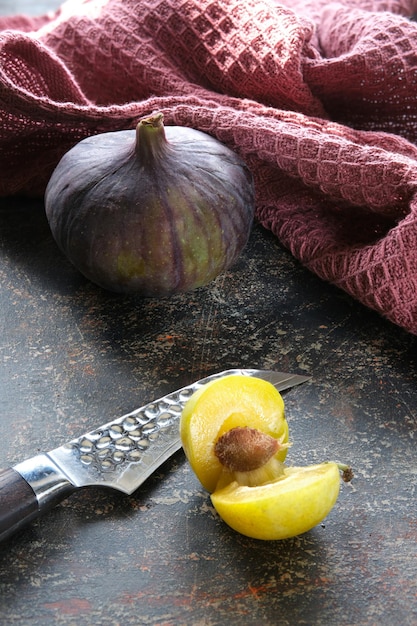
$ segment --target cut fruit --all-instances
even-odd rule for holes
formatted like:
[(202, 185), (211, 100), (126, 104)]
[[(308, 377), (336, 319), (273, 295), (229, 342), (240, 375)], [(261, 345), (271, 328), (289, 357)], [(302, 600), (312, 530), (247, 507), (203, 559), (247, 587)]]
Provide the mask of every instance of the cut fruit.
[[(210, 492), (214, 491), (224, 470), (214, 451), (216, 442), (225, 432), (237, 427), (247, 427), (256, 429), (276, 439), (281, 443), (288, 443), (288, 425), (285, 418), (283, 397), (272, 384), (259, 378), (236, 375), (232, 375), (211, 382), (195, 392), (185, 406), (180, 421), (180, 433), (184, 451), (193, 470), (204, 487)], [(285, 447), (278, 450), (275, 457), (280, 461), (284, 461), (287, 451)]]
[(334, 461), (317, 465), (285, 468), (284, 475), (273, 482), (255, 487), (241, 486), (234, 481), (222, 489), (215, 491), (211, 496), (212, 503), (220, 517), (232, 528), (243, 535), (262, 540), (273, 540), (289, 538), (306, 532), (322, 521), (328, 514), (336, 502), (340, 488), (340, 473), (338, 465)]

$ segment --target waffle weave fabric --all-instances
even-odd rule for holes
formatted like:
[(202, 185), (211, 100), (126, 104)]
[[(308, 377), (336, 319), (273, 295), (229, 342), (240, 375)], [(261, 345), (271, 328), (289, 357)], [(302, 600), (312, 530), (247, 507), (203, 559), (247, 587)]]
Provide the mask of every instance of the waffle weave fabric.
[(0, 18), (0, 195), (24, 194), (41, 195), (59, 158), (78, 141), (91, 134), (135, 127), (139, 118), (156, 110), (163, 111), (166, 124), (190, 126), (214, 136), (240, 154), (254, 173), (257, 197), (256, 217), (306, 267), (409, 332), (417, 335), (417, 23), (410, 18), (417, 13), (417, 0), (244, 0), (68, 0), (57, 12), (34, 18), (18, 16)]

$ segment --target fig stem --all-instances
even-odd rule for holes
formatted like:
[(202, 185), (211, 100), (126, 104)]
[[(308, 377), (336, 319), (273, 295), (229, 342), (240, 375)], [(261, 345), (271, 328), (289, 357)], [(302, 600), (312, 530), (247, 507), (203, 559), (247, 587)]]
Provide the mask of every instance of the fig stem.
[(163, 121), (164, 115), (160, 112), (156, 112), (149, 116), (140, 120), (136, 127), (136, 134), (135, 151), (142, 165), (153, 165), (163, 157), (167, 150), (168, 144), (166, 137)]

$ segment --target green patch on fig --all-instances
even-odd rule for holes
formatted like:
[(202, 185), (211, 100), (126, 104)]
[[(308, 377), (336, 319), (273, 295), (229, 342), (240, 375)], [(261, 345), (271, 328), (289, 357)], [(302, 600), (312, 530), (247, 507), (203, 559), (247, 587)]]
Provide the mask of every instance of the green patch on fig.
[(164, 127), (162, 114), (155, 114), (138, 122), (136, 130), (119, 131), (92, 136), (80, 142), (64, 155), (52, 175), (46, 190), (45, 199), (46, 214), (56, 242), (72, 263), (89, 279), (104, 288), (115, 292), (138, 293), (146, 297), (159, 297), (190, 290), (208, 283), (234, 263), (247, 243), (254, 218), (254, 187), (251, 173), (239, 156), (214, 138), (194, 129), (172, 126)]
[(143, 277), (146, 273), (146, 266), (142, 258), (137, 258), (134, 253), (128, 252), (120, 252), (117, 258), (117, 272), (119, 273), (121, 281), (131, 280), (133, 276)]

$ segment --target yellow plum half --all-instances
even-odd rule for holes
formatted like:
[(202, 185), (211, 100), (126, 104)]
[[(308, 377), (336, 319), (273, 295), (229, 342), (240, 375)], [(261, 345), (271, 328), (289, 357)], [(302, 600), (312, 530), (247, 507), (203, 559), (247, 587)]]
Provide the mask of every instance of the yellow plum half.
[(324, 519), (333, 507), (338, 497), (341, 479), (338, 465), (332, 462), (304, 467), (285, 467), (283, 476), (270, 483), (254, 487), (244, 486), (234, 482), (211, 494), (212, 503), (221, 518), (232, 528), (242, 534), (256, 539), (273, 540), (289, 538), (303, 533), (311, 529)]
[[(259, 378), (240, 375), (232, 375), (210, 382), (194, 393), (185, 406), (180, 419), (180, 433), (184, 451), (193, 470), (204, 487), (211, 493), (215, 490), (224, 469), (214, 451), (217, 440), (225, 433), (233, 428), (245, 426), (256, 429), (275, 438), (281, 443), (288, 443), (288, 425), (285, 417), (283, 400), (280, 394), (272, 384)], [(284, 461), (287, 451), (285, 447), (277, 451), (276, 458), (280, 461)]]

